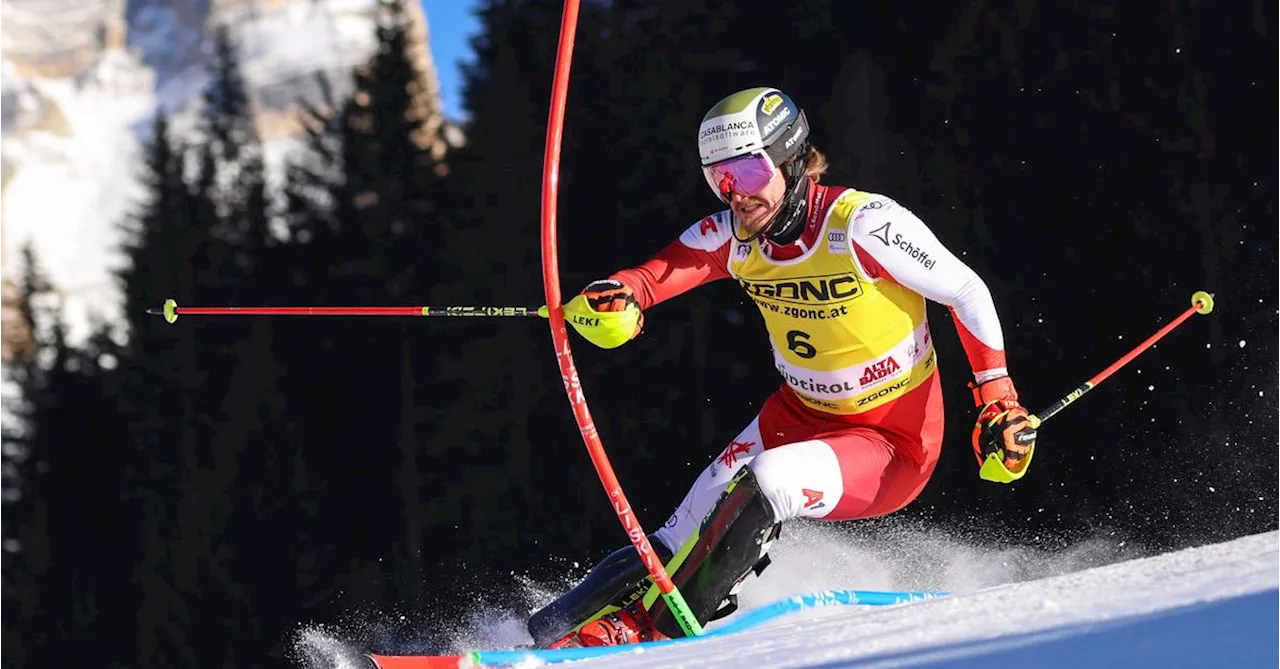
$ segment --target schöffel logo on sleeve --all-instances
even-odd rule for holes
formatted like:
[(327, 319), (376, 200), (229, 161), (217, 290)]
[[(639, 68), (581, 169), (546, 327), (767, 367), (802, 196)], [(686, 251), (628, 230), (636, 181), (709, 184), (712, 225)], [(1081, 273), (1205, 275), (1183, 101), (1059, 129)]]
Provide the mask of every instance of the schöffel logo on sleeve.
[(868, 235), (888, 246), (896, 247), (930, 271), (936, 263), (936, 259), (930, 258), (927, 252), (913, 244), (899, 233), (890, 233), (891, 222), (886, 222), (885, 224), (869, 232)]
[(889, 230), (891, 223), (887, 221), (885, 224), (878, 228), (869, 232), (868, 235), (882, 242), (886, 246), (890, 246), (889, 235)]

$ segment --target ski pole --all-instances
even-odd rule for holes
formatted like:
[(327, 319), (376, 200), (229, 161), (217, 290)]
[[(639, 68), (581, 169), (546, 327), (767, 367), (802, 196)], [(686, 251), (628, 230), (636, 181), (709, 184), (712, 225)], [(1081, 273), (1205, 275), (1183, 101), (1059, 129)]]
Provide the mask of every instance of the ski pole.
[[(1196, 313), (1209, 314), (1214, 308), (1213, 295), (1204, 291), (1197, 291), (1192, 296), (1192, 304), (1172, 321), (1106, 368), (1042, 411), (1028, 416), (1028, 421), (1033, 428), (1039, 428), (1041, 424), (1060, 412), (1126, 365)], [(980, 470), (980, 477), (986, 480), (1007, 483), (1022, 477), (1030, 463), (1030, 455), (1026, 460), (1021, 470), (1017, 472), (1010, 471), (1004, 464), (1002, 456), (994, 453), (987, 455)]]
[(1102, 382), (1157, 342), (1195, 313), (1208, 314), (1214, 309), (1213, 295), (1203, 291), (1198, 291), (1192, 295), (1192, 305), (1171, 322), (1160, 329), (1125, 355), (1071, 392), (1042, 411), (1028, 417), (1033, 427), (1038, 428), (1042, 423), (1058, 413)]
[(163, 315), (167, 323), (174, 323), (180, 315), (262, 316), (271, 315), (312, 316), (389, 316), (470, 317), (537, 317), (548, 318), (546, 307), (502, 306), (444, 306), (440, 307), (422, 306), (387, 307), (332, 307), (314, 306), (292, 307), (179, 307), (174, 299), (167, 299), (162, 307), (146, 309), (148, 314)]

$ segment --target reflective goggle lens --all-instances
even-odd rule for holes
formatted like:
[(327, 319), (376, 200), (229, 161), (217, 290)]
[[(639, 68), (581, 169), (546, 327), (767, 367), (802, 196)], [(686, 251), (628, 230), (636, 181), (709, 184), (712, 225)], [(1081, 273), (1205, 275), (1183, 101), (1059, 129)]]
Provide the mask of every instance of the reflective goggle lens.
[(703, 171), (709, 186), (722, 200), (728, 202), (734, 193), (744, 196), (752, 196), (760, 194), (773, 177), (773, 164), (764, 153), (753, 153), (704, 167)]

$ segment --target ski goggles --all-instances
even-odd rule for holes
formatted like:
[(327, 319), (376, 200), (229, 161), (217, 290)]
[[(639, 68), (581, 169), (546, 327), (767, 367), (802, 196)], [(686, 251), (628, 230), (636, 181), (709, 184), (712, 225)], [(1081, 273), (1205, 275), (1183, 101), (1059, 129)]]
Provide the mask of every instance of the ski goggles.
[(764, 151), (758, 151), (702, 167), (704, 175), (709, 186), (723, 202), (729, 202), (734, 193), (747, 197), (758, 195), (772, 180), (774, 172), (774, 163)]

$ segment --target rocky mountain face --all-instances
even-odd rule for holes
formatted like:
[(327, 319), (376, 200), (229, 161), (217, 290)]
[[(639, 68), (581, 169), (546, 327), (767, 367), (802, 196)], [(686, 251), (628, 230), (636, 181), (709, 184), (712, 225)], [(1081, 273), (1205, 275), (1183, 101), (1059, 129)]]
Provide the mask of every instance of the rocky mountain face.
[[(197, 102), (209, 75), (204, 66), (216, 27), (226, 24), (238, 45), (270, 166), (279, 166), (300, 132), (296, 114), (298, 100), (321, 101), (317, 73), (326, 73), (340, 96), (353, 68), (368, 60), (375, 45), (375, 26), (380, 14), (378, 0), (0, 0), (0, 108), (3, 120), (3, 140), (0, 144), (0, 226), (3, 250), (1, 265), (5, 286), (4, 359), (26, 336), (23, 325), (10, 308), (21, 246), (30, 241), (61, 296), (73, 339), (84, 336), (96, 320), (115, 320), (121, 300), (110, 273), (120, 262), (118, 224), (142, 196), (136, 181), (138, 152), (148, 133), (153, 112), (160, 107), (175, 115), (172, 126), (180, 133), (193, 123)], [(427, 41), (427, 25), (418, 2), (405, 3), (412, 18), (427, 104), (440, 108), (438, 84)]]

